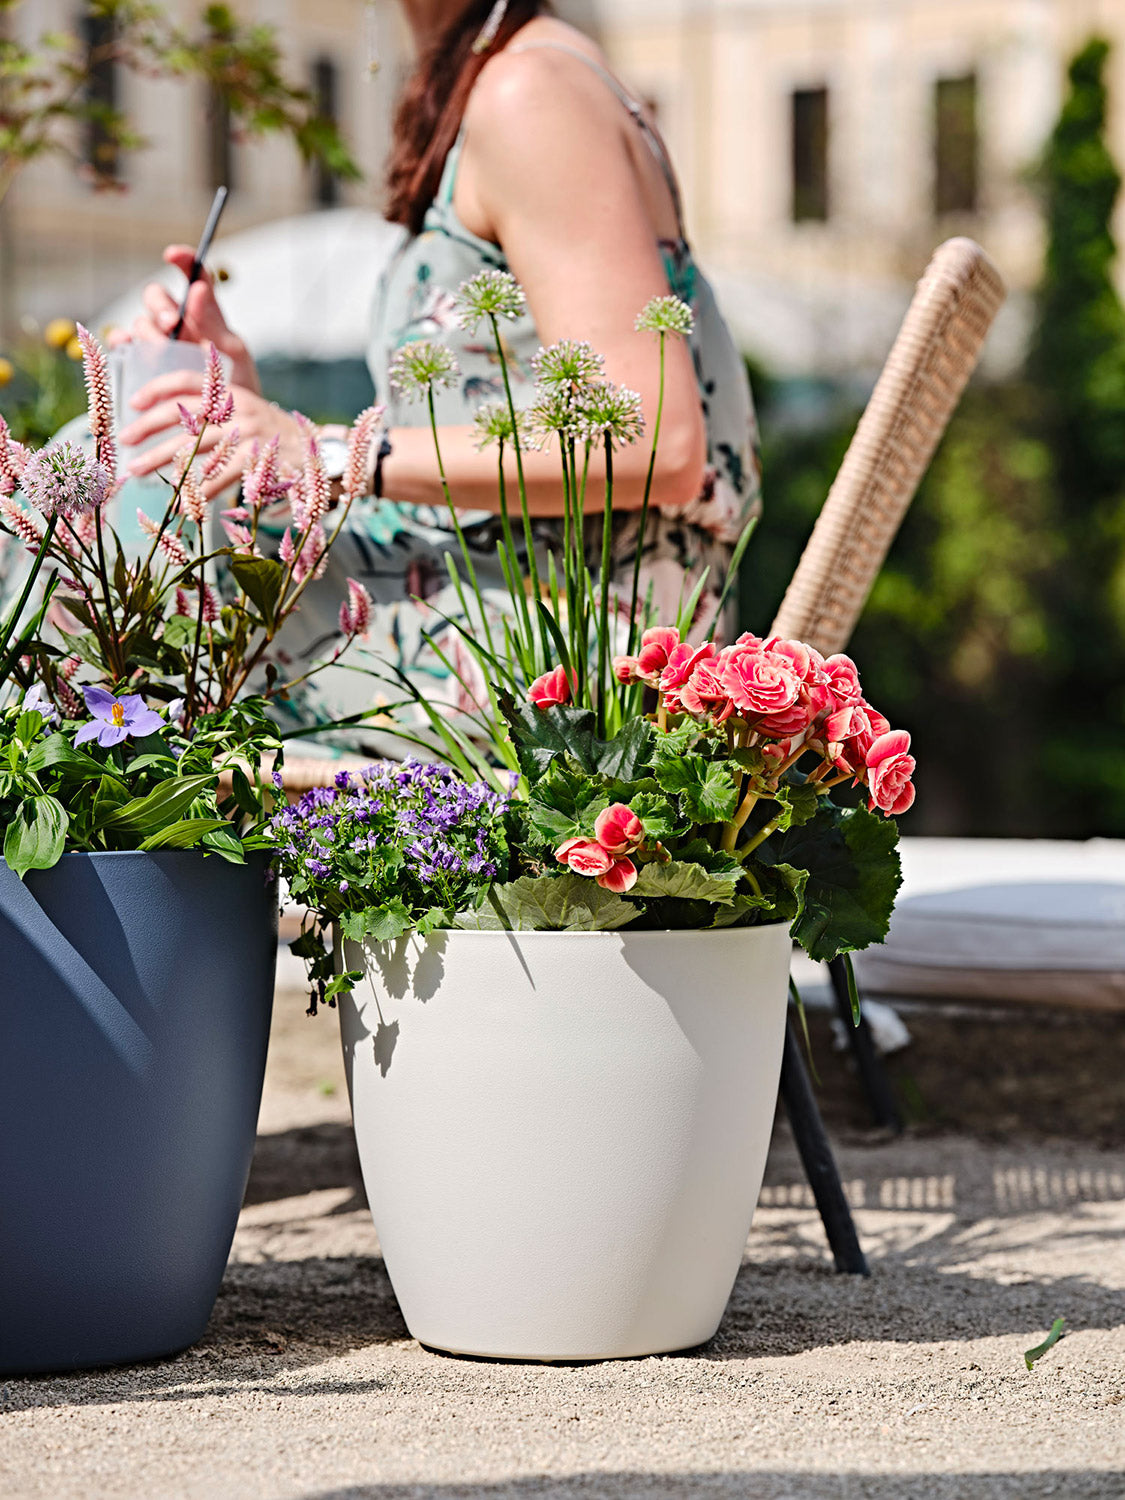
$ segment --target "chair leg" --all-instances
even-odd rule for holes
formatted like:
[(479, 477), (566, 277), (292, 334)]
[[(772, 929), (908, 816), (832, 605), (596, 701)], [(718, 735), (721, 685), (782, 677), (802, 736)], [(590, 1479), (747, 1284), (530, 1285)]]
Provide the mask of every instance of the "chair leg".
[(803, 1165), (822, 1219), (837, 1272), (868, 1276), (870, 1271), (859, 1241), (850, 1210), (801, 1053), (791, 1006), (787, 1019), (781, 1076), (780, 1092)]
[(869, 1025), (862, 1015), (858, 1025), (854, 1024), (843, 957), (829, 963), (830, 978), (838, 1014), (844, 1025), (861, 1084), (876, 1125), (890, 1130), (897, 1134), (902, 1132), (903, 1124), (886, 1071), (878, 1054)]

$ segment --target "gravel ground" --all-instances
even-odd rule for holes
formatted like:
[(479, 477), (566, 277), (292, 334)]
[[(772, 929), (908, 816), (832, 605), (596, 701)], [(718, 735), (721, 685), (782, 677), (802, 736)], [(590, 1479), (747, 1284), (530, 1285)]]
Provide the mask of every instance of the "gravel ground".
[[(500, 1364), (435, 1355), (408, 1339), (379, 1256), (354, 1157), (332, 1016), (308, 1023), (291, 996), (279, 1006), (255, 1167), (223, 1291), (204, 1343), (174, 1360), (132, 1368), (0, 1383), (0, 1494), (7, 1500), (430, 1500), (456, 1496), (723, 1497), (770, 1500), (957, 1500), (1125, 1497), (1125, 1162), (1101, 1140), (914, 1134), (890, 1143), (845, 1127), (839, 1157), (874, 1273), (869, 1281), (834, 1276), (814, 1209), (784, 1126), (778, 1126), (762, 1200), (727, 1316), (715, 1341), (683, 1355), (588, 1365)], [(1069, 1332), (1029, 1373), (1021, 1356), (1062, 1315)]]

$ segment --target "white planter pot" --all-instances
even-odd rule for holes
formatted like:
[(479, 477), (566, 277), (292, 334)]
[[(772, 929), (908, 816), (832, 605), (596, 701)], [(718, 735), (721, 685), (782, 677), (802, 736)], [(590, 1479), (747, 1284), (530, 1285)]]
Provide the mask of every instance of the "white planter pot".
[(443, 932), (390, 944), (346, 945), (347, 968), (366, 968), (368, 979), (340, 1007), (344, 1056), (366, 1189), (388, 1271), (408, 1327), (421, 1343), (454, 1352), (521, 1359), (574, 1360), (635, 1356), (692, 1347), (715, 1334), (734, 1283), (764, 1172), (779, 1078), (791, 945), (785, 924), (761, 928), (696, 932)]

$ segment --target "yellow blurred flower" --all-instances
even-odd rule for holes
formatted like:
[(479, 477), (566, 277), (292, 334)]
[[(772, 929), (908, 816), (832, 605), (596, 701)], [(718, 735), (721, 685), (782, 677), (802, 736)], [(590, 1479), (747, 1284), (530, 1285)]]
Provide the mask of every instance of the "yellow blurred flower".
[(49, 321), (44, 330), (44, 340), (49, 347), (57, 349), (65, 349), (76, 335), (76, 326), (73, 320), (65, 318), (56, 318)]
[(66, 343), (65, 352), (68, 358), (76, 362), (82, 361), (83, 353), (81, 343), (76, 335), (71, 337)]
[(6, 386), (11, 380), (14, 374), (14, 368), (11, 362), (7, 358), (0, 357), (0, 387)]

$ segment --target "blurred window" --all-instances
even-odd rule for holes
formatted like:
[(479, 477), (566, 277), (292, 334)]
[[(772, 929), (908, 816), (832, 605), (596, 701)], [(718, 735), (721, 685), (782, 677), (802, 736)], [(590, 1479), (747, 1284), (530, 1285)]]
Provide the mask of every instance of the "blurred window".
[(978, 167), (979, 145), (977, 117), (977, 80), (974, 73), (963, 76), (937, 79), (934, 86), (934, 209), (935, 215), (975, 212), (978, 206)]
[[(329, 58), (321, 57), (314, 62), (312, 90), (317, 115), (334, 124), (338, 123), (338, 70), (335, 63)], [(313, 202), (321, 207), (332, 207), (338, 205), (340, 198), (340, 188), (339, 177), (319, 159), (313, 166)]]
[(120, 174), (119, 152), (113, 131), (107, 126), (106, 117), (116, 110), (118, 102), (117, 69), (111, 53), (116, 31), (112, 17), (85, 11), (79, 20), (79, 32), (86, 47), (89, 70), (86, 97), (94, 112), (86, 125), (84, 152), (86, 162), (102, 179), (117, 180)]
[(827, 221), (829, 214), (828, 191), (828, 89), (823, 88), (795, 90), (791, 97), (792, 125), (792, 217), (794, 221)]
[(207, 161), (208, 185), (213, 191), (222, 185), (234, 190), (234, 168), (230, 108), (227, 99), (214, 87), (208, 89), (207, 108)]

